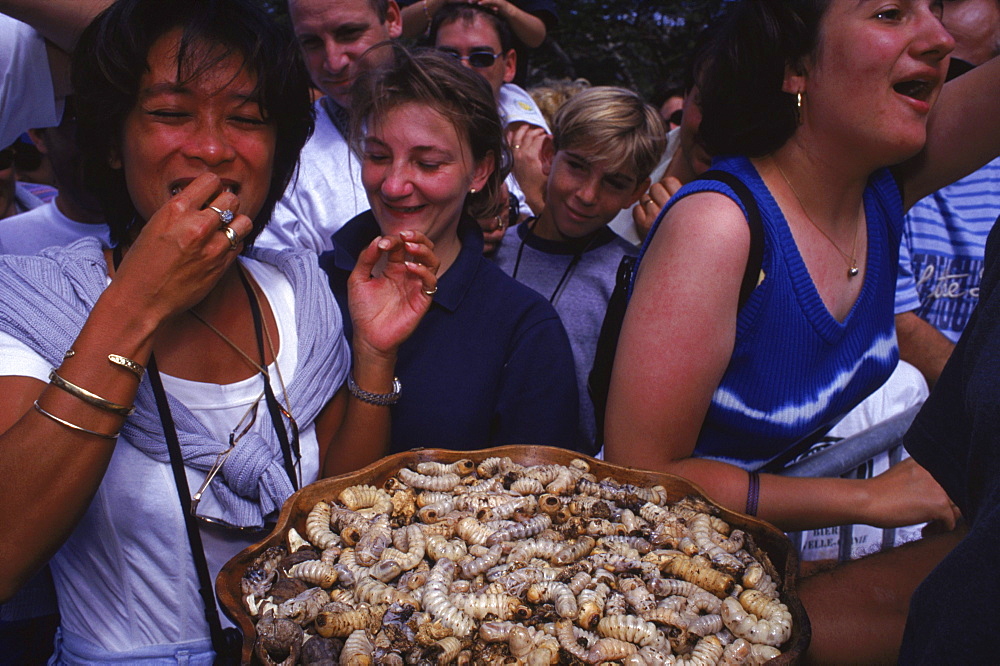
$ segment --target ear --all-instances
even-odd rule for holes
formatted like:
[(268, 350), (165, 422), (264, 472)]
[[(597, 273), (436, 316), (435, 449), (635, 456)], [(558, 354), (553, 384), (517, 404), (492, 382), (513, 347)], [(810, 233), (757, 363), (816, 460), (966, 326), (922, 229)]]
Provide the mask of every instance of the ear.
[(386, 16), (384, 25), (388, 34), (391, 39), (398, 39), (402, 34), (403, 26), (401, 12), (400, 8), (395, 0), (389, 0)]
[(546, 134), (543, 140), (539, 155), (541, 164), (542, 173), (547, 177), (550, 175), (555, 154), (554, 141), (551, 135)]
[(640, 199), (643, 194), (647, 192), (651, 184), (651, 180), (647, 177), (646, 179), (637, 185), (633, 193), (624, 209), (630, 208)]
[(45, 140), (45, 129), (29, 129), (27, 133), (31, 141), (41, 154), (48, 154), (48, 149)]
[(472, 181), (469, 186), (478, 190), (482, 190), (490, 176), (494, 172), (496, 159), (493, 151), (489, 151), (474, 167)]
[(804, 92), (806, 87), (806, 69), (800, 61), (799, 63), (790, 63), (786, 65), (784, 75), (782, 86), (782, 91), (793, 95)]
[(510, 83), (515, 79), (517, 68), (517, 55), (515, 49), (510, 49), (505, 55), (505, 60), (504, 75), (503, 79), (504, 83)]
[(122, 169), (123, 167), (119, 150), (116, 146), (111, 148), (110, 153), (107, 160), (110, 168), (115, 169)]

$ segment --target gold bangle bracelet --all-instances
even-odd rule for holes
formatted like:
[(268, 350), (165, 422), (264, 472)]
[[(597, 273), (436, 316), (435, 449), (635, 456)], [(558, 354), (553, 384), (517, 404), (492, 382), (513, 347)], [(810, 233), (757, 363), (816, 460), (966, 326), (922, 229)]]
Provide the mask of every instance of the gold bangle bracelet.
[(115, 365), (123, 368), (131, 372), (141, 381), (145, 372), (145, 368), (137, 362), (123, 356), (116, 354), (109, 354), (108, 357), (109, 362)]
[(130, 416), (135, 410), (134, 406), (127, 406), (112, 402), (59, 376), (54, 368), (50, 373), (49, 377), (50, 383), (54, 386), (87, 403), (97, 408), (125, 417)]
[(67, 428), (80, 432), (105, 439), (112, 440), (117, 439), (120, 433), (108, 434), (102, 433), (85, 428), (60, 418), (48, 412), (41, 407), (37, 400), (33, 403), (34, 409), (44, 416)]

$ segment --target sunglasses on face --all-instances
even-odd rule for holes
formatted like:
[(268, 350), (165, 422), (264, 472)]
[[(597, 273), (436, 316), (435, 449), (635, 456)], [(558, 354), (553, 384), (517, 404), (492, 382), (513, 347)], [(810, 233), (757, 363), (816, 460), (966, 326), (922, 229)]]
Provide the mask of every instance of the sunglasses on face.
[(470, 53), (468, 56), (464, 56), (455, 51), (446, 49), (439, 49), (440, 52), (453, 58), (460, 61), (467, 61), (472, 68), (483, 69), (491, 67), (494, 63), (502, 54), (489, 51), (478, 51)]
[(0, 170), (5, 170), (9, 168), (14, 164), (15, 158), (15, 151), (10, 148), (0, 150)]

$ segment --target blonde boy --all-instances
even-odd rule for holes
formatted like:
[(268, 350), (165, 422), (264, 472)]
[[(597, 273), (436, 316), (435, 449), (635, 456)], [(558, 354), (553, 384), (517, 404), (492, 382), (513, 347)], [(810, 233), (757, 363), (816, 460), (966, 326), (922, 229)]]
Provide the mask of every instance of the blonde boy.
[(595, 440), (593, 407), (587, 394), (587, 376), (593, 363), (596, 344), (609, 299), (614, 288), (617, 268), (624, 254), (635, 254), (636, 248), (606, 227), (621, 209), (630, 207), (649, 187), (649, 176), (665, 149), (665, 125), (656, 110), (631, 91), (613, 87), (594, 87), (576, 94), (557, 113), (553, 122), (553, 137), (542, 149), (543, 171), (548, 178), (544, 211), (536, 218), (529, 219), (506, 234), (495, 258), (497, 264), (514, 278), (541, 293), (553, 303), (569, 335), (574, 354), (581, 401), (580, 427), (582, 439), (593, 446)]

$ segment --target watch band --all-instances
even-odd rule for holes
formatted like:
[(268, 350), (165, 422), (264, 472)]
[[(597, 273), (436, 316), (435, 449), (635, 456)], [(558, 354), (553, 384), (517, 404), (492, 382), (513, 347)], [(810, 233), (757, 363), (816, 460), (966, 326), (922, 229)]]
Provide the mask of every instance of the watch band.
[(369, 392), (362, 389), (358, 386), (351, 371), (348, 376), (347, 383), (348, 389), (352, 396), (361, 401), (370, 404), (378, 406), (387, 406), (395, 404), (399, 400), (401, 393), (401, 384), (398, 377), (393, 377), (392, 392), (382, 394)]

